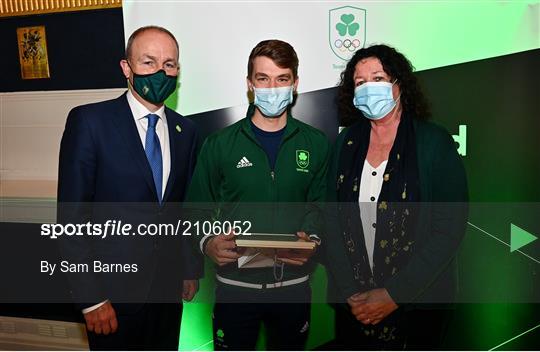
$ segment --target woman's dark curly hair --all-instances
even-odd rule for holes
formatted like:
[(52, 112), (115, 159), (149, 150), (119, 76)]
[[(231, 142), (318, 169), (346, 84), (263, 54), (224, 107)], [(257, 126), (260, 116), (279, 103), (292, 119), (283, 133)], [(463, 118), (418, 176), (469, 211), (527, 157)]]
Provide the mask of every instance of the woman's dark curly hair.
[(413, 67), (407, 58), (393, 48), (386, 45), (374, 45), (369, 47), (360, 49), (357, 51), (347, 64), (346, 68), (341, 74), (341, 81), (338, 87), (338, 93), (337, 100), (339, 117), (341, 126), (349, 126), (364, 116), (354, 105), (353, 102), (355, 85), (354, 80), (354, 74), (357, 63), (363, 59), (373, 57), (379, 59), (385, 72), (391, 77), (391, 81), (396, 81), (400, 88), (401, 94), (400, 100), (403, 108), (403, 112), (411, 114), (418, 119), (429, 119), (430, 113), (427, 101), (422, 92), (418, 81), (413, 72)]

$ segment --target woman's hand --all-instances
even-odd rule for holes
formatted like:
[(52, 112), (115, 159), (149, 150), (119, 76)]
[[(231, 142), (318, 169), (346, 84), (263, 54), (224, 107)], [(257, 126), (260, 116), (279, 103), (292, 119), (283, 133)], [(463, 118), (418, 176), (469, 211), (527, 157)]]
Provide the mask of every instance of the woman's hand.
[(398, 306), (389, 295), (386, 289), (382, 288), (378, 288), (362, 293), (358, 293), (352, 296), (347, 301), (351, 307), (351, 311), (355, 318), (365, 324), (370, 324), (374, 325), (378, 323), (391, 313), (398, 308)]

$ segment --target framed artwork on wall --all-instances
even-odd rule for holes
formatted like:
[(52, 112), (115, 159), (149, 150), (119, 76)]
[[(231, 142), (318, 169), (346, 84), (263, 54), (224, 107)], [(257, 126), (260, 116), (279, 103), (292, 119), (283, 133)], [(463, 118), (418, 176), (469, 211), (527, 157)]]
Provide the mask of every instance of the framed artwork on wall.
[(17, 37), (19, 52), (19, 59), (22, 79), (35, 79), (50, 78), (45, 27), (43, 26), (34, 26), (32, 27), (25, 27), (17, 28)]

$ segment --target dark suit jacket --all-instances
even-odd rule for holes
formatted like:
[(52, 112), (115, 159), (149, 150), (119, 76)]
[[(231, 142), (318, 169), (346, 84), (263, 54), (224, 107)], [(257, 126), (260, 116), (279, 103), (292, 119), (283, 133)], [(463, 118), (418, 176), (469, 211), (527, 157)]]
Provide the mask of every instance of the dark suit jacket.
[[(457, 261), (456, 256), (458, 248), (465, 233), (468, 213), (468, 190), (466, 174), (462, 161), (457, 152), (453, 139), (443, 128), (431, 123), (414, 120), (420, 188), (420, 202), (413, 205), (419, 213), (418, 225), (415, 232), (416, 249), (407, 264), (385, 282), (384, 286), (397, 304), (410, 303), (453, 303), (458, 292)], [(323, 243), (327, 258), (329, 296), (330, 302), (344, 302), (346, 298), (360, 290), (355, 281), (353, 270), (347, 255), (348, 251), (341, 234), (341, 226), (335, 213), (336, 206), (330, 206), (338, 201), (336, 185), (339, 157), (346, 140), (347, 132), (343, 131), (338, 137), (335, 143), (332, 160), (328, 173), (328, 188), (327, 200), (329, 210), (327, 220), (327, 238)]]
[[(108, 219), (133, 224), (133, 233), (139, 224), (176, 223), (182, 216), (179, 204), (183, 201), (195, 164), (198, 135), (194, 123), (170, 109), (165, 108), (170, 144), (171, 168), (163, 199), (163, 204), (159, 205), (150, 167), (132, 114), (125, 94), (116, 99), (77, 107), (69, 113), (60, 149), (58, 192), (58, 223), (105, 223)], [(201, 277), (203, 272), (202, 259), (189, 243), (187, 236), (109, 236), (104, 239), (93, 236), (75, 236), (58, 239), (63, 259), (72, 262), (89, 264), (90, 273), (69, 273), (74, 299), (84, 307), (110, 298), (114, 302), (181, 301), (181, 283), (183, 279), (195, 279)], [(92, 273), (94, 260), (104, 263), (127, 264), (137, 264), (137, 273)]]

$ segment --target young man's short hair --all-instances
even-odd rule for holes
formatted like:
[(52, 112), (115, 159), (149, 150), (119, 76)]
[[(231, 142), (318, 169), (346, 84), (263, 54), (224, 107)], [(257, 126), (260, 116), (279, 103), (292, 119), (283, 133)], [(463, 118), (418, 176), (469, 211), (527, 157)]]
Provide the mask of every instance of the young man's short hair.
[(270, 40), (266, 40), (259, 43), (254, 47), (250, 54), (248, 62), (248, 78), (251, 78), (253, 71), (253, 62), (256, 57), (263, 56), (270, 58), (278, 67), (291, 69), (293, 74), (294, 79), (296, 79), (298, 70), (299, 61), (296, 53), (293, 47), (289, 44), (283, 41), (275, 39)]

